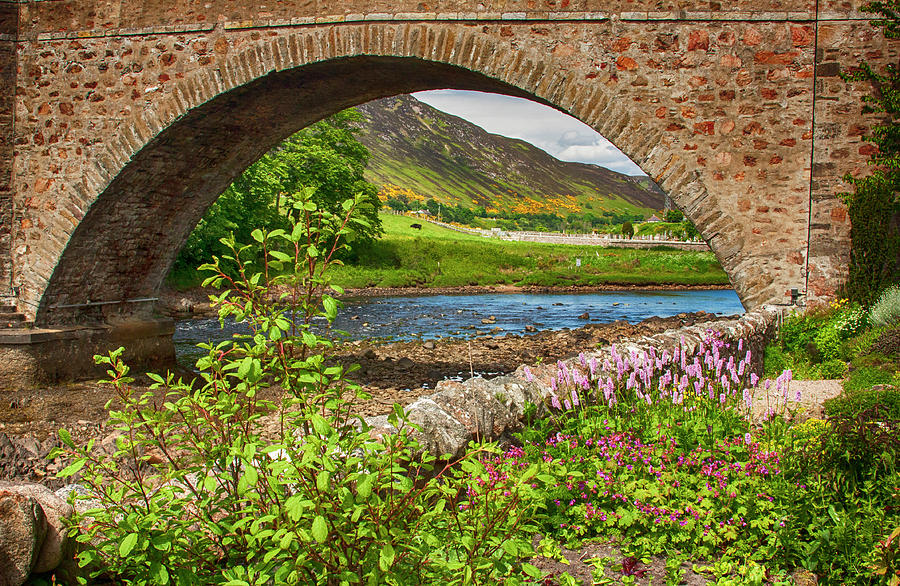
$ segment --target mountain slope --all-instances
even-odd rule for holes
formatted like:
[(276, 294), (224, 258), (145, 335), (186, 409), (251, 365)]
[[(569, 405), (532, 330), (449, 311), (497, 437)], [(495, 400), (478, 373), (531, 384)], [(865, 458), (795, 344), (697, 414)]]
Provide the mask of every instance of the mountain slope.
[(434, 109), (407, 94), (370, 102), (358, 107), (365, 119), (358, 137), (372, 152), (366, 178), (380, 186), (388, 186), (384, 192), (389, 195), (403, 190), (414, 199), (431, 197), (444, 204), (460, 204), (521, 213), (551, 212), (560, 215), (589, 211), (597, 215), (603, 212), (650, 212), (664, 207), (664, 194), (646, 177), (631, 177), (594, 165), (559, 161), (542, 150), (526, 142), (489, 133), (467, 121)]

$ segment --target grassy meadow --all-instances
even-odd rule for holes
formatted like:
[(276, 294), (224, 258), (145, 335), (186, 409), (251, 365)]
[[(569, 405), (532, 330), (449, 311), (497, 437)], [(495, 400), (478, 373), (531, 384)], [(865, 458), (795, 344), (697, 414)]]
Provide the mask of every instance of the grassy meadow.
[[(331, 268), (334, 282), (344, 287), (453, 287), (470, 285), (567, 286), (585, 286), (615, 284), (640, 285), (668, 284), (689, 285), (727, 285), (727, 277), (713, 254), (670, 250), (640, 250), (500, 241), (450, 230), (424, 222), (421, 231), (409, 227), (415, 221), (409, 217), (381, 214), (385, 235), (372, 246), (355, 250), (346, 265)], [(581, 267), (575, 264), (580, 257)]]

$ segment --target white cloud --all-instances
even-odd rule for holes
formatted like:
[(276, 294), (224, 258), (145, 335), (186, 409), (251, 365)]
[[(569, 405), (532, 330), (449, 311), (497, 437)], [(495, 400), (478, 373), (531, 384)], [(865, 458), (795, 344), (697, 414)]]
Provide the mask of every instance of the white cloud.
[(544, 150), (560, 160), (593, 164), (631, 175), (644, 175), (643, 171), (608, 141), (584, 123), (568, 115), (549, 107), (529, 100), (497, 94), (455, 90), (436, 90), (416, 93), (414, 97), (438, 109), (465, 119), (493, 133), (524, 140)]

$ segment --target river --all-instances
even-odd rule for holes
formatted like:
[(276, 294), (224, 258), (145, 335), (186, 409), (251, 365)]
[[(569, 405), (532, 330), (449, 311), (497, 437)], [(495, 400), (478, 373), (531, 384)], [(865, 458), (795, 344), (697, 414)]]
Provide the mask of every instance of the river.
[[(350, 339), (377, 339), (387, 341), (427, 340), (443, 337), (472, 337), (482, 335), (521, 334), (531, 330), (555, 330), (580, 327), (588, 323), (607, 323), (619, 320), (636, 323), (652, 316), (666, 317), (700, 310), (721, 315), (742, 314), (744, 310), (735, 292), (730, 290), (644, 291), (608, 291), (588, 293), (504, 293), (461, 295), (427, 295), (346, 299), (333, 328), (347, 332)], [(174, 339), (179, 361), (190, 364), (198, 353), (195, 345), (200, 342), (219, 341), (247, 331), (245, 325), (227, 321), (223, 330), (216, 318), (179, 321), (176, 325)]]

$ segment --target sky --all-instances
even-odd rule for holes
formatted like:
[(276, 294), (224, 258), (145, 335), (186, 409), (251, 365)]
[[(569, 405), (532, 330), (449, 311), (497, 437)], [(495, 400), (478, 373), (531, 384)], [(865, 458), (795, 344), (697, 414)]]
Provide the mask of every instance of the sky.
[(419, 100), (438, 109), (465, 119), (492, 133), (527, 141), (557, 158), (564, 161), (591, 163), (630, 175), (646, 175), (632, 161), (603, 137), (587, 125), (572, 117), (552, 108), (526, 99), (489, 93), (455, 90), (435, 90), (412, 94)]

